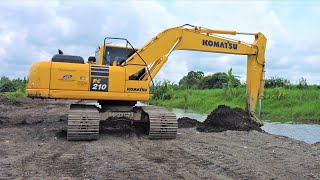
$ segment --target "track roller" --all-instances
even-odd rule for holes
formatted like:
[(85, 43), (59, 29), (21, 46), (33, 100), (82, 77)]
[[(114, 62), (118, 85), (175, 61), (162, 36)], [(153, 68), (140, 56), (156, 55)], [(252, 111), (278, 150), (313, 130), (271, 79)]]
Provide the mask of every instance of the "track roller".
[(97, 140), (99, 136), (99, 112), (96, 106), (92, 105), (72, 104), (70, 107), (68, 115), (68, 120), (67, 139), (70, 140)]
[(151, 139), (172, 139), (176, 138), (177, 131), (178, 127), (177, 119), (175, 114), (169, 111), (162, 107), (154, 106), (145, 106), (140, 108), (148, 115), (150, 124), (149, 137)]

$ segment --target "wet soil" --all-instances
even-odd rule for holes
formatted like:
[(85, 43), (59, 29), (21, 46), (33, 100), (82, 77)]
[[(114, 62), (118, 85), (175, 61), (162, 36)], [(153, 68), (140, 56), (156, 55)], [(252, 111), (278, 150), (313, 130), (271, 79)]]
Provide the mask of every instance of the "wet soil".
[(201, 123), (195, 119), (190, 118), (186, 117), (181, 117), (183, 118), (179, 118), (177, 119), (178, 123), (178, 128), (191, 128), (195, 127)]
[[(0, 99), (0, 179), (320, 179), (320, 148), (319, 144), (310, 145), (304, 142), (256, 131), (229, 131), (210, 133), (199, 132), (194, 128), (179, 128), (177, 138), (173, 140), (150, 140), (140, 130), (136, 131), (138, 124), (112, 124), (102, 128), (99, 140), (95, 141), (71, 142), (66, 140), (67, 112), (69, 105), (75, 101), (65, 101), (20, 99), (16, 101)], [(123, 127), (128, 127), (128, 131), (123, 132)]]
[(235, 108), (233, 109), (229, 107), (224, 105), (220, 105), (217, 109), (213, 110), (208, 116), (205, 121), (197, 126), (197, 130), (201, 131), (202, 132), (220, 132), (228, 130), (243, 131), (249, 131), (251, 130), (262, 131), (262, 130), (257, 122), (252, 119), (253, 118), (243, 110), (239, 108)]

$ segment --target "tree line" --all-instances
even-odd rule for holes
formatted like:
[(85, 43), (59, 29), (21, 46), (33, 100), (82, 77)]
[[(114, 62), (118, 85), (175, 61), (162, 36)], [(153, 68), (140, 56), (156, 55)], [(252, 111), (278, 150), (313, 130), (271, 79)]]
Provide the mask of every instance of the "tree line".
[[(186, 76), (182, 77), (182, 79), (176, 84), (166, 80), (157, 83), (154, 89), (155, 92), (168, 91), (168, 89), (173, 89), (171, 90), (178, 89), (224, 89), (222, 88), (230, 89), (238, 87), (245, 87), (245, 83), (241, 83), (239, 77), (232, 74), (232, 68), (227, 73), (223, 72), (219, 72), (211, 74), (205, 76), (203, 71), (192, 71), (188, 72)], [(292, 88), (305, 89), (311, 86), (307, 84), (307, 78), (302, 77), (298, 80), (298, 84), (293, 84), (287, 79), (279, 77), (272, 77), (270, 78), (266, 78), (265, 83), (265, 88)], [(27, 79), (25, 76), (22, 80), (21, 78), (11, 79), (5, 76), (0, 76), (0, 93), (13, 92), (20, 92), (24, 93), (27, 81)], [(310, 85), (319, 89), (320, 89), (320, 85)]]
[(21, 78), (13, 79), (9, 79), (9, 78), (5, 76), (1, 76), (0, 79), (0, 93), (13, 92), (22, 91), (20, 92), (25, 92), (26, 82), (27, 84), (27, 78), (19, 79)]
[[(236, 87), (241, 86), (245, 86), (245, 82), (243, 83), (240, 82), (239, 76), (234, 76), (232, 73), (232, 68), (231, 68), (228, 73), (228, 74), (224, 72), (219, 72), (205, 76), (204, 77), (204, 72), (200, 71), (191, 71), (185, 76), (180, 80), (177, 87), (181, 89), (220, 89), (225, 88), (230, 85), (230, 82), (228, 86), (228, 83), (231, 79), (231, 86)], [(294, 84), (292, 83), (287, 79), (279, 77), (271, 77), (265, 79), (265, 88), (276, 88), (280, 87), (289, 88), (294, 88), (303, 89), (308, 88), (307, 79), (303, 77), (302, 77), (298, 80), (298, 84)], [(318, 85), (314, 85), (318, 87), (320, 86)]]
[[(231, 80), (231, 83), (233, 87), (239, 86), (241, 85), (240, 81), (237, 76), (231, 75), (233, 74), (229, 75), (227, 73), (223, 72), (219, 72), (205, 76), (204, 77), (204, 72), (198, 71), (191, 71), (179, 81), (179, 88), (184, 89), (216, 89), (220, 88), (220, 89), (228, 86), (228, 81)], [(232, 69), (230, 69), (229, 72), (232, 72)]]
[[(188, 75), (183, 76), (181, 80), (176, 84), (167, 80), (162, 81), (156, 83), (155, 87), (152, 87), (151, 90), (153, 94), (153, 99), (164, 99), (168, 100), (171, 99), (174, 93), (174, 90), (195, 89), (225, 89), (226, 95), (232, 97), (237, 96), (239, 88), (243, 88), (246, 86), (245, 82), (241, 83), (239, 76), (234, 76), (232, 73), (232, 67), (227, 73), (223, 72), (219, 72), (211, 74), (205, 76), (203, 71), (191, 71), (186, 74)], [(302, 77), (298, 80), (298, 84), (293, 84), (287, 79), (279, 77), (271, 77), (265, 79), (265, 88), (273, 88), (278, 91), (279, 97), (285, 93), (285, 89), (302, 89), (313, 88), (320, 89), (320, 85), (308, 85), (306, 78)]]

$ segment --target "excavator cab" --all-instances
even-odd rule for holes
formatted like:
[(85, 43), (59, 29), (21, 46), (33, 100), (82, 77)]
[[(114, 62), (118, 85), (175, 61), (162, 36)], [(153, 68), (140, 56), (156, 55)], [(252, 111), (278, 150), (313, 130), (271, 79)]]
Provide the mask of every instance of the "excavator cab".
[(129, 57), (135, 52), (138, 50), (136, 49), (135, 49), (123, 46), (114, 46), (106, 44), (104, 45), (103, 45), (96, 49), (95, 56), (98, 61), (97, 62), (98, 65), (104, 65), (111, 66), (120, 65)]

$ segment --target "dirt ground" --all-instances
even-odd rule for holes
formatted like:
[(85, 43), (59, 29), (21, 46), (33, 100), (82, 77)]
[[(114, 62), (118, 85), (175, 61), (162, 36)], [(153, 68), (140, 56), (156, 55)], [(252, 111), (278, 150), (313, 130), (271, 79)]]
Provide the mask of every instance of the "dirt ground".
[(320, 144), (318, 143), (312, 145), (299, 141), (284, 137), (256, 131), (230, 131), (210, 133), (197, 132), (195, 128), (182, 128), (178, 130), (177, 140), (149, 140), (147, 136), (129, 131), (111, 134), (102, 132), (98, 141), (84, 142), (70, 142), (66, 140), (67, 108), (70, 101), (38, 100), (24, 99), (17, 101), (11, 101), (0, 99), (0, 179), (129, 179), (320, 179)]

